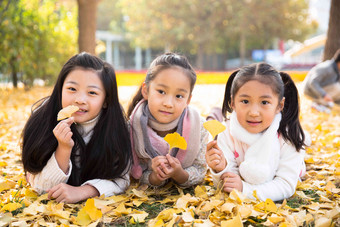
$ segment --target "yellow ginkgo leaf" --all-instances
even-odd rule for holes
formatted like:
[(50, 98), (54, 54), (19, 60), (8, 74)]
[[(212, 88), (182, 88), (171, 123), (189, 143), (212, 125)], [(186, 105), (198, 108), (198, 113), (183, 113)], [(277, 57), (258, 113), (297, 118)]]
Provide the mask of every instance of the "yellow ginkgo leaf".
[(219, 133), (223, 132), (226, 128), (227, 127), (220, 122), (216, 120), (210, 120), (205, 122), (204, 121), (203, 125), (205, 129), (209, 131), (209, 132), (212, 136), (214, 139)]
[(221, 226), (224, 227), (243, 227), (243, 224), (241, 218), (239, 214), (236, 214), (238, 215), (234, 217), (230, 220), (225, 221), (221, 221)]
[(133, 222), (144, 223), (147, 216), (148, 218), (149, 214), (146, 212), (142, 211), (141, 213), (137, 213), (131, 214), (128, 216), (132, 216)]
[(276, 205), (275, 204), (271, 199), (267, 198), (265, 202), (265, 210), (271, 212), (276, 212), (278, 209)]
[(76, 219), (77, 224), (84, 226), (86, 226), (91, 223), (91, 219), (89, 215), (87, 213), (83, 207), (78, 213)]
[(95, 206), (94, 199), (88, 199), (85, 204), (84, 209), (87, 213), (90, 216), (91, 220), (96, 220), (102, 217), (102, 213), (101, 210), (100, 210), (96, 207)]
[(14, 181), (6, 180), (8, 181), (1, 182), (0, 185), (0, 192), (2, 192), (2, 191), (10, 189), (15, 187), (16, 183)]
[(170, 146), (169, 151), (171, 151), (171, 149), (176, 147), (185, 150), (187, 147), (187, 143), (185, 139), (180, 135), (176, 132), (168, 134), (164, 137), (164, 139)]
[(197, 187), (196, 185), (194, 192), (195, 190), (195, 196), (199, 198), (203, 198), (208, 199), (209, 197), (204, 186), (202, 186), (198, 185)]
[(22, 204), (20, 203), (9, 203), (5, 205), (4, 205), (1, 210), (2, 211), (7, 211), (11, 212), (16, 210), (17, 209), (22, 207)]
[(330, 191), (335, 188), (337, 187), (334, 185), (335, 184), (330, 181), (328, 181), (325, 187), (325, 189)]
[(57, 119), (58, 121), (71, 117), (71, 115), (75, 112), (79, 110), (79, 107), (72, 105), (70, 105), (60, 110), (57, 116)]

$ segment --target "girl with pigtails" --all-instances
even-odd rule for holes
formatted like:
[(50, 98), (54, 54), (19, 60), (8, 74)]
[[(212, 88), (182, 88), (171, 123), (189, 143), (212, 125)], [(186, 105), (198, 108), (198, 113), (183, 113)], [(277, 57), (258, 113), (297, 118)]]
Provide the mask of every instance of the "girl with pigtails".
[[(257, 197), (263, 200), (269, 198), (275, 201), (287, 198), (293, 195), (298, 181), (305, 171), (304, 154), (304, 146), (308, 143), (299, 121), (299, 100), (298, 91), (294, 83), (288, 74), (276, 71), (273, 67), (265, 63), (257, 63), (242, 68), (232, 73), (227, 82), (223, 104), (222, 111), (227, 129), (218, 136), (217, 140), (211, 141), (207, 146), (206, 159), (214, 180), (215, 186), (222, 185), (223, 191), (230, 192), (235, 188), (250, 198), (254, 198), (253, 193), (256, 189)], [(227, 113), (231, 114), (227, 119)]]

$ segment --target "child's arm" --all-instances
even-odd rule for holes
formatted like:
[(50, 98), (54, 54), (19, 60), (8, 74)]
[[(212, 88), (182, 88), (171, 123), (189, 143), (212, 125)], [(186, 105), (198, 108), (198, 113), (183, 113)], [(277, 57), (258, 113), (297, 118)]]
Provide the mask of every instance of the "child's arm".
[(46, 165), (40, 173), (36, 174), (27, 173), (27, 180), (30, 184), (32, 188), (33, 188), (40, 194), (45, 192), (49, 189), (61, 183), (66, 183), (68, 180), (71, 174), (72, 170), (72, 164), (70, 160), (69, 163), (69, 170), (67, 174), (65, 174), (63, 170), (59, 167), (58, 163), (55, 157), (55, 153), (53, 153), (51, 157), (48, 161)]
[(56, 138), (58, 142), (58, 146), (55, 153), (55, 157), (58, 163), (59, 167), (63, 170), (65, 174), (67, 174), (69, 169), (69, 162), (72, 149), (74, 145), (74, 141), (72, 140), (72, 136), (73, 134), (70, 127), (74, 121), (74, 117), (71, 117), (67, 119), (59, 122), (55, 128), (53, 129), (53, 133)]
[(67, 119), (59, 122), (55, 128), (54, 127), (53, 133), (58, 141), (58, 146), (55, 153), (54, 152), (46, 165), (40, 173), (36, 174), (32, 174), (28, 173), (27, 179), (33, 188), (39, 192), (37, 193), (42, 193), (51, 188), (61, 183), (66, 183), (71, 173), (72, 169), (72, 165), (70, 159), (70, 155), (75, 142), (72, 139), (72, 133), (70, 127), (75, 118), (71, 117)]
[[(234, 151), (233, 153), (234, 147), (233, 142), (228, 130), (229, 130), (228, 126), (226, 130), (218, 135), (217, 141), (218, 147), (223, 153), (222, 155), (224, 156), (225, 162), (225, 168), (221, 170), (222, 169), (218, 169), (219, 171), (220, 172), (215, 171), (209, 166), (211, 174), (215, 187), (216, 187), (221, 184), (222, 176), (223, 174), (227, 172), (231, 172), (239, 175), (237, 162), (236, 161)], [(214, 141), (209, 145), (214, 146), (215, 142)]]
[(254, 198), (252, 194), (255, 189), (258, 197), (262, 200), (266, 200), (268, 197), (274, 201), (284, 200), (282, 199), (288, 198), (294, 194), (297, 183), (299, 179), (300, 174), (304, 166), (304, 150), (300, 150), (298, 153), (293, 146), (285, 142), (281, 149), (280, 159), (279, 166), (274, 179), (270, 181), (263, 184), (257, 185), (252, 185), (246, 182), (243, 182), (243, 193), (249, 197)]
[(87, 181), (80, 186), (76, 187), (63, 183), (57, 185), (48, 190), (47, 189), (49, 198), (56, 199), (57, 202), (74, 203), (87, 199), (92, 197), (105, 195), (107, 197), (114, 195), (120, 194), (125, 192), (128, 187), (130, 183), (129, 172), (127, 171), (121, 178), (117, 178), (112, 180), (98, 179), (94, 179)]

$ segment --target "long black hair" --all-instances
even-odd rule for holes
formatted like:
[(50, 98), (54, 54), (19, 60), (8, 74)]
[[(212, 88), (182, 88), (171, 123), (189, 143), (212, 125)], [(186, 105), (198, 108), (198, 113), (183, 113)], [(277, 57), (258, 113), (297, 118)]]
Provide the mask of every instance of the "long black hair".
[(83, 52), (72, 57), (65, 63), (59, 75), (51, 95), (38, 105), (32, 113), (26, 124), (22, 133), (22, 159), (24, 170), (33, 173), (39, 173), (45, 166), (47, 162), (55, 151), (58, 145), (58, 141), (53, 134), (53, 130), (57, 124), (57, 114), (62, 107), (62, 89), (65, 79), (72, 70), (81, 69), (94, 71), (100, 78), (103, 84), (106, 94), (105, 101), (105, 108), (102, 108), (100, 116), (94, 130), (90, 140), (87, 145), (73, 123), (71, 127), (73, 134), (72, 138), (75, 143), (71, 155), (71, 161), (75, 164), (76, 152), (79, 152), (80, 160), (80, 167), (74, 164), (67, 184), (78, 186), (90, 179), (112, 179), (120, 177), (128, 171), (131, 164), (132, 156), (129, 135), (125, 116), (118, 99), (118, 95), (115, 71), (111, 65), (103, 61), (97, 57)]
[[(155, 58), (150, 65), (144, 82), (147, 86), (148, 87), (150, 82), (162, 71), (171, 68), (179, 67), (182, 71), (183, 69), (184, 74), (188, 76), (190, 80), (190, 93), (191, 93), (195, 85), (197, 76), (193, 68), (186, 57), (175, 53), (170, 53), (170, 52), (161, 55)], [(141, 90), (142, 90), (142, 84), (139, 88), (139, 89), (133, 98), (128, 108), (127, 115), (130, 116), (134, 108), (140, 100), (144, 99), (143, 98)]]
[(290, 141), (295, 147), (298, 152), (301, 149), (305, 146), (304, 139), (305, 141), (305, 136), (299, 120), (299, 94), (294, 82), (288, 74), (283, 72), (279, 72), (270, 65), (266, 63), (256, 63), (242, 68), (232, 73), (228, 79), (225, 90), (225, 94), (222, 109), (222, 114), (226, 119), (227, 112), (231, 113), (233, 110), (231, 106), (231, 102), (235, 95), (242, 86), (249, 81), (256, 80), (270, 86), (274, 92), (278, 95), (279, 103), (285, 97), (284, 107), (282, 111), (282, 117), (278, 131), (286, 141)]

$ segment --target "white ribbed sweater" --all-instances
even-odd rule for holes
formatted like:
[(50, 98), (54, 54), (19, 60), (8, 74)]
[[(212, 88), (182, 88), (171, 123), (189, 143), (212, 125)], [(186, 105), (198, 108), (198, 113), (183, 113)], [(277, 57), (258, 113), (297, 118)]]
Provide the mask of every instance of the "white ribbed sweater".
[[(40, 173), (36, 174), (27, 173), (27, 180), (36, 191), (40, 194), (44, 193), (47, 190), (61, 183), (66, 183), (68, 180), (72, 171), (72, 163), (73, 162), (69, 161), (69, 170), (66, 175), (60, 168), (55, 157), (54, 152), (46, 165)], [(129, 173), (128, 172), (120, 178), (118, 178), (111, 180), (99, 179), (95, 179), (89, 180), (81, 185), (90, 185), (96, 188), (101, 195), (105, 195), (106, 197), (122, 193), (126, 190), (130, 183)], [(85, 123), (76, 125), (80, 132), (86, 144), (88, 143), (91, 138), (95, 124), (96, 124), (98, 119), (97, 118)], [(78, 163), (74, 163), (77, 165)]]

